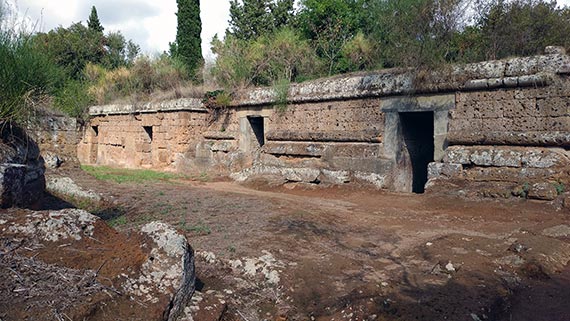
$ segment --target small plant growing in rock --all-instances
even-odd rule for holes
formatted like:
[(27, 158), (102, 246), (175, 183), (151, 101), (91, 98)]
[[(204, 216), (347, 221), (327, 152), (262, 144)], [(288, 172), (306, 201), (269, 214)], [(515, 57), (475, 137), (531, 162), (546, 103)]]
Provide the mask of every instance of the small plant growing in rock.
[(560, 182), (553, 183), (557, 193), (557, 195), (560, 195), (565, 192), (565, 185), (561, 182)]
[(524, 182), (521, 186), (518, 186), (512, 191), (512, 195), (515, 196), (523, 198), (528, 198), (528, 193), (530, 189), (530, 185), (528, 182)]
[(283, 113), (287, 110), (288, 106), (288, 96), (290, 85), (290, 81), (287, 79), (281, 79), (274, 82), (273, 88), (275, 95), (275, 108), (279, 113)]

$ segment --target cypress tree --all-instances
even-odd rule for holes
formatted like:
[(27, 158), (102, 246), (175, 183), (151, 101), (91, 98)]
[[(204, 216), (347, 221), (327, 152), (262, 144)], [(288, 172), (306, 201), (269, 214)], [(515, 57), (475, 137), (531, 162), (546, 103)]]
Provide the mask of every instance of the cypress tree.
[(200, 15), (200, 4), (199, 0), (177, 0), (178, 11), (177, 14), (177, 29), (176, 42), (175, 46), (171, 46), (173, 50), (173, 54), (179, 58), (187, 67), (190, 75), (194, 77), (197, 71), (203, 62), (201, 46), (201, 31), (202, 29)]
[(104, 29), (100, 22), (95, 6), (92, 6), (91, 12), (87, 22), (89, 30), (91, 30), (95, 31), (99, 33), (103, 33)]

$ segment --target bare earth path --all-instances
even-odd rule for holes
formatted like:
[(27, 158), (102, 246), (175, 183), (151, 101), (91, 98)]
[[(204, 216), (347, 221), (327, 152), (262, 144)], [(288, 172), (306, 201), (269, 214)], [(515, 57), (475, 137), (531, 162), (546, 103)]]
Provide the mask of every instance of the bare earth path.
[(203, 320), (429, 320), (570, 320), (570, 271), (566, 265), (570, 258), (570, 212), (548, 204), (521, 200), (467, 200), (431, 195), (408, 195), (366, 190), (333, 188), (316, 190), (277, 188), (248, 188), (229, 182), (200, 182), (196, 181), (150, 182), (137, 185), (98, 181), (79, 171), (66, 172), (82, 187), (101, 193), (108, 206), (124, 210), (124, 217), (115, 220), (118, 229), (124, 230), (157, 219), (171, 223), (186, 233), (197, 254), (197, 274), (201, 282), (192, 307), (188, 307), (188, 319)]

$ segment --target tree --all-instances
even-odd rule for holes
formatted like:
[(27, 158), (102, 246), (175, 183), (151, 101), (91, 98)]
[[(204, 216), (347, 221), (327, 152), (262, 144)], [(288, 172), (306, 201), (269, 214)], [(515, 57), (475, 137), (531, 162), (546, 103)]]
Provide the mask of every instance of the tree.
[(381, 49), (381, 56), (385, 67), (401, 66), (416, 67), (433, 67), (450, 60), (454, 51), (453, 44), (454, 36), (465, 26), (467, 0), (385, 0), (387, 1), (376, 2), (371, 10), (376, 17), (376, 21), (369, 33)]
[(570, 46), (570, 10), (566, 8), (558, 8), (556, 1), (540, 0), (516, 0), (510, 1), (498, 0), (480, 1), (479, 7), (483, 8), (481, 16), (478, 18), (477, 25), (480, 29), (485, 52), (483, 59), (498, 59), (514, 55), (521, 56), (531, 55), (540, 53), (546, 46), (551, 45)]
[(225, 32), (241, 40), (254, 40), (261, 36), (271, 34), (280, 29), (291, 24), (294, 17), (293, 13), (294, 9), (294, 0), (245, 0), (241, 1), (235, 0), (230, 0), (230, 12), (229, 29)]
[(91, 30), (101, 34), (103, 33), (104, 29), (99, 20), (96, 8), (95, 6), (92, 6), (91, 12), (87, 22), (89, 30)]
[(89, 29), (80, 23), (76, 23), (67, 28), (59, 27), (46, 33), (39, 33), (33, 38), (37, 49), (48, 54), (56, 64), (66, 69), (69, 76), (75, 79), (79, 79), (85, 66), (89, 62), (99, 64), (103, 62), (107, 52), (105, 46), (105, 41), (103, 35), (93, 30)]
[(339, 63), (342, 56), (342, 49), (364, 26), (368, 0), (302, 0), (301, 7), (298, 17), (298, 25), (305, 36), (312, 41), (316, 48), (318, 55), (327, 62), (329, 75), (347, 71), (342, 68)]
[(288, 28), (284, 28), (272, 34), (261, 36), (253, 41), (239, 39), (229, 33), (222, 43), (216, 36), (212, 43), (212, 51), (217, 54), (216, 64), (213, 68), (212, 72), (218, 83), (231, 88), (241, 88), (250, 86), (271, 85), (279, 81), (297, 81), (309, 78), (319, 69), (319, 62), (314, 51), (307, 40), (302, 38), (298, 32)]
[(171, 54), (180, 59), (187, 67), (191, 77), (197, 77), (196, 73), (203, 63), (203, 60), (201, 48), (201, 31), (202, 29), (200, 17), (200, 7), (199, 0), (177, 0), (178, 9), (177, 16), (177, 32), (175, 44), (171, 44)]

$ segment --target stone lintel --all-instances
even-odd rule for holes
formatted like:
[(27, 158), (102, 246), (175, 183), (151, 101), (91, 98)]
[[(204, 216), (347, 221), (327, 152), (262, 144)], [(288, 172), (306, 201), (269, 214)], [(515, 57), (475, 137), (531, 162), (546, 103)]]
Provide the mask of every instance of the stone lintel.
[(450, 110), (455, 107), (455, 97), (454, 93), (449, 95), (419, 96), (412, 96), (392, 98), (385, 99), (382, 101), (381, 108), (383, 112), (410, 112), (433, 111), (441, 111)]

